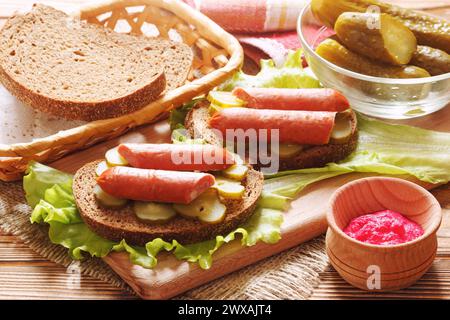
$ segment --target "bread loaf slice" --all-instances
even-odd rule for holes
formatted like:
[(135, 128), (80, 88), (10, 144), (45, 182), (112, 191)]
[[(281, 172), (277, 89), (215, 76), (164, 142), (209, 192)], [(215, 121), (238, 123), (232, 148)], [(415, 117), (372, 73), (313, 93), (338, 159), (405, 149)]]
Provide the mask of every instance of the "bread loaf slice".
[[(352, 123), (352, 134), (349, 140), (343, 144), (332, 144), (313, 146), (309, 146), (298, 154), (290, 158), (279, 158), (279, 171), (291, 170), (318, 167), (322, 167), (329, 163), (341, 161), (351, 154), (356, 149), (358, 139), (356, 114), (352, 111), (351, 115)], [(209, 121), (209, 102), (203, 101), (198, 103), (188, 114), (185, 121), (185, 126), (189, 133), (196, 138), (202, 138), (208, 143), (221, 146), (222, 142), (215, 134), (208, 125)], [(255, 168), (259, 168), (259, 164), (255, 164)]]
[(108, 209), (101, 206), (96, 201), (93, 190), (96, 183), (96, 176), (95, 169), (100, 161), (87, 164), (77, 171), (74, 178), (73, 189), (75, 200), (81, 216), (84, 221), (93, 232), (107, 239), (114, 241), (126, 240), (129, 244), (142, 246), (156, 238), (161, 238), (166, 241), (176, 240), (183, 244), (189, 244), (212, 239), (219, 235), (225, 235), (239, 227), (252, 215), (263, 187), (263, 178), (262, 174), (250, 168), (246, 178), (243, 182), (245, 189), (245, 194), (243, 198), (238, 200), (222, 200), (228, 209), (224, 221), (217, 224), (208, 224), (178, 216), (163, 224), (150, 224), (140, 221), (133, 212), (132, 203), (121, 209)]
[(143, 54), (156, 63), (159, 63), (163, 65), (167, 83), (167, 90), (171, 90), (181, 86), (185, 83), (191, 70), (194, 56), (193, 57), (193, 52), (189, 46), (183, 43), (159, 38), (152, 38), (144, 36), (137, 36), (110, 31), (108, 30), (111, 39), (119, 45), (129, 47)]
[(62, 12), (44, 5), (35, 5), (30, 13), (10, 18), (0, 32), (0, 80), (7, 89), (20, 100), (36, 109), (64, 118), (89, 121), (120, 116), (137, 110), (158, 98), (166, 87), (166, 82), (163, 64), (129, 47), (118, 44), (109, 38), (109, 32), (103, 27), (74, 20)]

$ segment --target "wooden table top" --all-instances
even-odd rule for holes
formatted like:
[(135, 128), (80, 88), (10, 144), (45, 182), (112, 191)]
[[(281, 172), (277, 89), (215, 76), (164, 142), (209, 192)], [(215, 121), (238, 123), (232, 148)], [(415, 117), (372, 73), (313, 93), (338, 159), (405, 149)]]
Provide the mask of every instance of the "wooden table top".
[[(89, 276), (82, 276), (79, 287), (71, 288), (71, 274), (63, 267), (49, 261), (35, 253), (17, 238), (0, 230), (0, 299), (136, 299), (134, 295), (116, 288), (100, 280), (95, 279)], [(444, 209), (444, 218), (443, 223), (438, 233), (439, 247), (437, 257), (430, 271), (414, 286), (408, 289), (386, 294), (367, 293), (350, 286), (330, 267), (322, 274), (320, 284), (313, 294), (311, 299), (347, 299), (414, 298), (441, 298), (450, 299), (450, 183), (433, 192)], [(0, 27), (5, 19), (18, 9), (23, 10), (36, 2), (44, 2), (61, 9), (67, 8), (74, 9), (93, 0), (60, 0), (56, 1), (48, 0), (0, 0)], [(449, 0), (404, 0), (392, 1), (396, 3), (405, 2), (408, 6), (423, 9), (424, 4), (429, 7), (428, 11), (434, 14), (445, 16), (450, 19), (450, 5)]]

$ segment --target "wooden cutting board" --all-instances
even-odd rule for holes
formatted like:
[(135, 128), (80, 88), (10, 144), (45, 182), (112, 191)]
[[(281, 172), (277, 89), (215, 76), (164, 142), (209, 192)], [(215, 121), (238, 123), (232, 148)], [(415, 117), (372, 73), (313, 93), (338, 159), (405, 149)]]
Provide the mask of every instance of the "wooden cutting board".
[[(213, 266), (208, 270), (202, 270), (195, 264), (179, 261), (171, 254), (163, 253), (158, 256), (159, 261), (157, 266), (151, 270), (131, 264), (126, 253), (112, 253), (104, 259), (137, 293), (141, 297), (147, 299), (167, 299), (193, 288), (270, 256), (298, 245), (324, 233), (327, 229), (326, 212), (328, 200), (333, 192), (342, 185), (353, 180), (368, 176), (368, 174), (348, 174), (319, 182), (314, 184), (302, 191), (297, 199), (292, 202), (291, 207), (285, 214), (285, 218), (282, 227), (282, 238), (276, 245), (270, 245), (259, 243), (252, 247), (242, 247), (238, 240), (225, 245), (213, 256)], [(142, 142), (161, 143), (170, 141), (170, 131), (166, 120), (161, 122), (135, 130), (122, 137), (96, 146), (69, 156), (52, 164), (56, 168), (73, 173), (86, 163), (104, 157), (105, 152), (119, 143), (126, 142)], [(427, 117), (401, 122), (401, 123), (414, 125), (429, 129), (450, 132), (450, 106), (440, 111)], [(435, 186), (421, 183), (411, 178), (402, 177), (417, 182), (430, 189)]]
[[(118, 253), (111, 254), (105, 260), (142, 298), (153, 299), (171, 297), (250, 264), (299, 244), (315, 237), (325, 232), (327, 227), (325, 218), (326, 204), (333, 191), (341, 185), (347, 182), (365, 176), (360, 174), (352, 174), (331, 179), (317, 183), (305, 189), (292, 204), (291, 208), (285, 215), (285, 221), (282, 228), (282, 240), (275, 245), (258, 244), (249, 248), (243, 248), (237, 243), (231, 243), (222, 247), (214, 256), (214, 263), (212, 269), (205, 271), (200, 269), (195, 265), (177, 261), (173, 256), (165, 254), (159, 255), (159, 265), (154, 270), (147, 270), (131, 264), (126, 254)], [(169, 130), (165, 122), (157, 124), (136, 130), (123, 137), (107, 142), (57, 161), (53, 166), (68, 172), (73, 172), (86, 163), (103, 157), (105, 151), (123, 141), (147, 142), (169, 142)], [(35, 2), (43, 2), (62, 9), (72, 9), (89, 3), (94, 0), (13, 0), (0, 2), (0, 27), (5, 19), (19, 9), (24, 10)], [(435, 130), (450, 132), (450, 106), (446, 109), (424, 118), (410, 121), (404, 123)], [(428, 11), (448, 17), (448, 0), (390, 0), (391, 3), (419, 9), (437, 9)]]

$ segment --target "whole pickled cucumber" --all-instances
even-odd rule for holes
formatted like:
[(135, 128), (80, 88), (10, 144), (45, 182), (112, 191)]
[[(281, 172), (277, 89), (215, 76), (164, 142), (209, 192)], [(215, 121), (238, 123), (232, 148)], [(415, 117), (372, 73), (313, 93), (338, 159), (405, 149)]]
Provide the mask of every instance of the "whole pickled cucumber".
[(411, 64), (422, 68), (428, 71), (432, 76), (448, 73), (450, 72), (450, 55), (445, 52), (441, 50), (425, 46), (418, 46), (417, 51), (415, 52), (411, 61)]
[(346, 69), (359, 73), (372, 76), (388, 78), (418, 78), (429, 77), (430, 75), (427, 71), (421, 68), (409, 65), (401, 66), (393, 66), (391, 65), (378, 63), (372, 60), (351, 51), (335, 40), (331, 39), (325, 39), (316, 49), (317, 54), (332, 63)]
[(375, 10), (377, 6), (382, 13), (386, 13), (397, 18), (415, 34), (418, 44), (440, 49), (450, 53), (450, 23), (446, 20), (431, 16), (425, 14), (417, 11), (406, 9), (374, 0), (312, 0), (311, 5), (312, 10), (316, 17), (329, 27), (333, 28), (339, 16), (345, 12), (364, 12)]
[(397, 65), (403, 65), (408, 64), (417, 48), (417, 41), (412, 31), (399, 21), (387, 14), (363, 13), (345, 12), (340, 15), (335, 24), (335, 30), (340, 42), (352, 51), (360, 54), (377, 61)]

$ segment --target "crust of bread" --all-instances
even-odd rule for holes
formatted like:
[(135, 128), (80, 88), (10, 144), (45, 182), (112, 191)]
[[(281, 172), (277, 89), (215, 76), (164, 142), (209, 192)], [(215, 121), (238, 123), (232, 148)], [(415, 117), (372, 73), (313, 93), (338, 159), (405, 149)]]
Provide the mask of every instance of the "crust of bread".
[(218, 235), (225, 235), (234, 230), (246, 222), (253, 212), (263, 187), (263, 175), (250, 168), (247, 178), (242, 182), (245, 186), (245, 194), (243, 198), (238, 200), (222, 200), (228, 209), (224, 221), (217, 224), (206, 224), (194, 219), (189, 219), (179, 216), (163, 224), (151, 224), (140, 221), (133, 212), (132, 203), (121, 209), (110, 209), (100, 206), (94, 196), (93, 189), (96, 184), (96, 178), (95, 169), (100, 161), (96, 161), (88, 164), (78, 170), (74, 177), (73, 188), (75, 200), (81, 216), (84, 221), (93, 232), (107, 239), (114, 241), (126, 240), (128, 244), (142, 246), (156, 238), (160, 238), (168, 242), (176, 240), (184, 244), (190, 244), (212, 239)]
[(36, 93), (28, 88), (23, 84), (16, 81), (0, 66), (0, 81), (7, 90), (21, 102), (32, 107), (37, 110), (59, 117), (69, 120), (95, 121), (96, 120), (113, 118), (132, 113), (140, 109), (150, 102), (156, 100), (166, 88), (166, 82), (165, 75), (162, 70), (156, 73), (152, 81), (148, 84), (126, 96), (106, 101), (92, 102), (81, 102), (65, 100), (60, 100)]
[[(304, 150), (294, 157), (288, 158), (281, 158), (279, 170), (282, 171), (318, 167), (322, 167), (329, 163), (341, 161), (351, 154), (356, 149), (358, 138), (356, 114), (352, 110), (352, 134), (348, 142), (344, 144), (329, 144), (321, 146), (312, 146)], [(207, 143), (222, 146), (222, 142), (214, 133), (208, 125), (209, 115), (208, 108), (210, 104), (206, 101), (200, 101), (188, 114), (185, 121), (185, 126), (191, 136), (195, 136), (195, 138), (203, 138)], [(259, 168), (259, 164), (254, 164), (255, 168)]]

